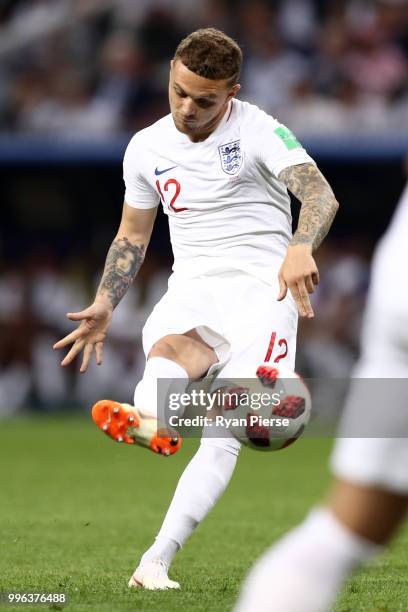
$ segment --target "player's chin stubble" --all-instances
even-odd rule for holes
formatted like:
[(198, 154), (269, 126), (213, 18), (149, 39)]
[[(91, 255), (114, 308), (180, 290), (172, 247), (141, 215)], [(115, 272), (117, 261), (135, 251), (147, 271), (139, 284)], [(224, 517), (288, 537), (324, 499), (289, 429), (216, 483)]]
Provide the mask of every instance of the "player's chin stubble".
[(179, 131), (185, 134), (190, 135), (195, 135), (198, 131), (198, 124), (194, 123), (189, 124), (177, 119), (173, 116), (173, 120), (176, 127)]
[(222, 117), (217, 116), (205, 123), (199, 123), (195, 121), (190, 123), (179, 120), (173, 115), (173, 120), (177, 129), (181, 132), (187, 135), (196, 137), (200, 135), (209, 135), (217, 126), (219, 122)]

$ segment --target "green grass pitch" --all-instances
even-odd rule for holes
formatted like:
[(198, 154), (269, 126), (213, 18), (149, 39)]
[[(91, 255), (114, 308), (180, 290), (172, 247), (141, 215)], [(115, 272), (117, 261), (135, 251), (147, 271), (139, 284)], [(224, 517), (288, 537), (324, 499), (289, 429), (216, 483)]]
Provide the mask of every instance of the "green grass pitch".
[[(223, 612), (231, 609), (244, 574), (255, 558), (274, 540), (303, 517), (310, 506), (320, 498), (329, 479), (326, 460), (331, 446), (328, 440), (303, 440), (281, 452), (265, 454), (244, 449), (232, 481), (224, 497), (176, 558), (169, 575), (181, 583), (182, 591), (161, 592), (129, 591), (127, 582), (142, 552), (151, 543), (170, 500), (179, 476), (197, 444), (196, 440), (186, 441), (178, 455), (168, 458), (160, 457), (141, 449), (115, 444), (95, 429), (89, 418), (52, 416), (0, 421), (0, 590), (68, 592), (72, 601), (66, 610), (79, 611), (115, 612), (124, 610), (177, 612)], [(408, 610), (408, 529), (404, 529), (394, 543), (392, 549), (352, 580), (340, 600), (335, 612), (386, 612)], [(40, 610), (45, 608), (22, 605), (7, 610)]]

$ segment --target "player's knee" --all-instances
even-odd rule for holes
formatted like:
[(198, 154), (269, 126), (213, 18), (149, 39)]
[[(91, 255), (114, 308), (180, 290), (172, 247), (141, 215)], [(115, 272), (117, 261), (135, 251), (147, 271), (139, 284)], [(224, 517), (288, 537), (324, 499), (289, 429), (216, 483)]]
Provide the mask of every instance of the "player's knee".
[(162, 338), (154, 344), (147, 358), (160, 357), (174, 361), (186, 370), (188, 376), (191, 380), (195, 380), (205, 375), (211, 365), (217, 361), (217, 357), (212, 349), (205, 347), (195, 340), (182, 335)]
[(148, 356), (149, 360), (155, 357), (167, 359), (176, 363), (183, 368), (184, 368), (189, 378), (193, 379), (194, 377), (195, 370), (193, 371), (191, 367), (191, 357), (184, 347), (178, 343), (172, 343), (168, 338), (163, 338), (154, 344)]
[(154, 357), (160, 357), (168, 359), (174, 361), (178, 362), (178, 356), (177, 352), (171, 342), (165, 338), (162, 338), (154, 344), (149, 353), (148, 358), (150, 359)]

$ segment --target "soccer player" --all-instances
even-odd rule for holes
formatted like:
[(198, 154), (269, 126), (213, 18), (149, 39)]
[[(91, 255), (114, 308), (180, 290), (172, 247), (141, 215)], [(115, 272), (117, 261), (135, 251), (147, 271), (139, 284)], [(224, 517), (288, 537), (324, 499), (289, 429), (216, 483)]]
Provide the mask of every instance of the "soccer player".
[[(374, 258), (369, 296), (363, 329), (361, 357), (356, 367), (338, 439), (332, 457), (332, 468), (336, 479), (326, 504), (312, 511), (302, 524), (275, 544), (255, 566), (245, 584), (235, 612), (328, 612), (344, 582), (354, 570), (382, 551), (406, 516), (408, 508), (408, 413), (407, 408), (408, 364), (408, 290), (406, 284), (399, 282), (399, 266), (405, 265), (408, 260), (408, 184), (390, 226), (379, 246)], [(378, 437), (344, 437), (362, 434), (362, 426), (367, 429), (367, 433)]]
[[(117, 441), (140, 444), (162, 454), (173, 454), (181, 444), (177, 435), (158, 436), (156, 387), (159, 379), (177, 380), (180, 389), (208, 374), (222, 373), (222, 377), (232, 377), (242, 364), (257, 364), (266, 360), (283, 362), (294, 368), (297, 316), (314, 317), (309, 297), (319, 280), (313, 254), (330, 228), (338, 206), (329, 184), (290, 130), (253, 105), (237, 100), (242, 53), (237, 43), (219, 30), (210, 28), (195, 31), (180, 43), (171, 62), (169, 85), (170, 114), (133, 136), (124, 157), (125, 202), (120, 227), (107, 256), (104, 273), (93, 304), (81, 312), (67, 314), (71, 320), (81, 322), (77, 329), (55, 344), (55, 349), (73, 344), (61, 365), (67, 365), (83, 350), (81, 372), (85, 372), (95, 349), (97, 364), (102, 363), (102, 348), (113, 312), (132, 282), (143, 262), (160, 200), (168, 218), (175, 261), (167, 292), (154, 308), (143, 329), (143, 345), (147, 360), (143, 378), (137, 385), (132, 406), (111, 401), (98, 402), (91, 413), (98, 426)], [(216, 437), (211, 426), (204, 427), (200, 448), (184, 471), (159, 534), (131, 578), (130, 585), (153, 589), (178, 588), (179, 584), (168, 579), (167, 570), (175, 554), (214, 505), (230, 481), (241, 445), (226, 431), (224, 437)], [(289, 190), (302, 202), (298, 228), (292, 237)], [(279, 87), (279, 83), (269, 83), (266, 87)]]

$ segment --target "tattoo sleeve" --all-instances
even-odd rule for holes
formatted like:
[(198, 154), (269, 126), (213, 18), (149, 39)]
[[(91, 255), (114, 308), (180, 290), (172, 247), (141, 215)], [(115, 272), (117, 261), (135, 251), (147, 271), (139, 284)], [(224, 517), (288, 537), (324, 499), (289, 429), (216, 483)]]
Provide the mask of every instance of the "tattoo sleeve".
[(97, 296), (103, 296), (109, 300), (113, 308), (115, 308), (127, 291), (137, 274), (143, 262), (145, 253), (145, 246), (141, 244), (132, 244), (125, 236), (114, 240), (108, 252), (102, 278), (97, 292)]
[(330, 229), (339, 205), (330, 186), (318, 168), (312, 164), (306, 163), (286, 168), (280, 173), (279, 178), (298, 199), (301, 203), (301, 208), (297, 229), (290, 244), (294, 245), (301, 244), (310, 244), (314, 251), (319, 246)]

